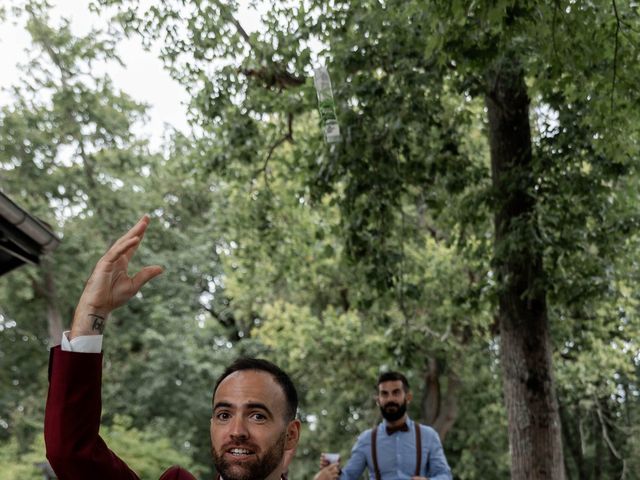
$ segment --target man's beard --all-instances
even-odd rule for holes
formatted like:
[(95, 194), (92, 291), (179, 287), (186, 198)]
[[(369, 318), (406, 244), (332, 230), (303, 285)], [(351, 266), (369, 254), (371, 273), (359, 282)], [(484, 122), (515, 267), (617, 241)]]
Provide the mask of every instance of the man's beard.
[[(226, 445), (222, 451), (218, 453), (213, 447), (212, 449), (214, 464), (218, 472), (224, 480), (265, 480), (280, 464), (284, 454), (284, 448), (286, 440), (286, 429), (274, 444), (271, 445), (262, 455), (257, 454), (254, 460), (235, 463), (224, 456), (224, 452), (230, 448), (234, 448), (234, 445)], [(247, 445), (238, 444), (237, 447), (242, 448)]]
[(407, 404), (406, 400), (401, 404), (393, 402), (389, 402), (383, 406), (380, 406), (380, 410), (383, 418), (389, 422), (393, 422), (398, 420), (402, 418), (405, 414), (407, 409)]

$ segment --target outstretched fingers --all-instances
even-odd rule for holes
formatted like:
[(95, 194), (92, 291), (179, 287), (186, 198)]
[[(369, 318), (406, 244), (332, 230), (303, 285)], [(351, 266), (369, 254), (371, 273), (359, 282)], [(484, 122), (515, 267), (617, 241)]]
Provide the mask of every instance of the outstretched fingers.
[(138, 243), (131, 248), (126, 251), (125, 254), (130, 261), (137, 250), (146, 232), (146, 230), (150, 222), (149, 216), (145, 214), (139, 221), (130, 231), (131, 233), (132, 229), (136, 235), (139, 239)]
[(144, 215), (132, 228), (117, 240), (106, 253), (103, 258), (108, 261), (112, 262), (117, 260), (121, 255), (126, 255), (128, 260), (131, 259), (143, 237), (150, 220), (148, 215)]
[(135, 275), (132, 279), (132, 284), (135, 291), (136, 292), (140, 290), (142, 286), (152, 279), (161, 274), (164, 270), (161, 266), (156, 265), (145, 267)]
[(122, 255), (126, 254), (128, 250), (135, 247), (136, 248), (142, 238), (135, 236), (126, 240), (120, 239), (104, 254), (103, 259), (109, 262), (114, 262), (118, 260)]

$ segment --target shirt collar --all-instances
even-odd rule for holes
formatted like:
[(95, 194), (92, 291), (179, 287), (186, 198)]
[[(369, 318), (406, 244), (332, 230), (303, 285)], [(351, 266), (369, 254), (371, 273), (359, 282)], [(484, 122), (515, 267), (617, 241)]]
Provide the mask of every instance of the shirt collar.
[[(407, 414), (406, 419), (406, 423), (410, 430), (413, 428), (413, 422)], [(384, 418), (379, 427), (380, 428), (386, 429), (388, 423), (386, 419), (385, 420)]]

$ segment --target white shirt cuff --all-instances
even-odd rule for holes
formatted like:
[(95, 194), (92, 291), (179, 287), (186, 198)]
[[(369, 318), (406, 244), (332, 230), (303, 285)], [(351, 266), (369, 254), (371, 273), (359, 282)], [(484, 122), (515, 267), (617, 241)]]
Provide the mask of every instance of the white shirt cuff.
[(78, 336), (71, 340), (68, 339), (68, 335), (71, 331), (64, 331), (62, 337), (61, 350), (66, 351), (88, 353), (100, 353), (102, 350), (102, 345), (103, 335), (96, 335)]

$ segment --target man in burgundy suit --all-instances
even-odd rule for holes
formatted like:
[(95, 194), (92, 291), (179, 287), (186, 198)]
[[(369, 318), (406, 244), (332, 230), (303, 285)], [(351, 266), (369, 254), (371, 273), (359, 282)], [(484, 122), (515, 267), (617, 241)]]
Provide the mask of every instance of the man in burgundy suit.
[[(52, 348), (49, 371), (50, 384), (45, 415), (45, 438), (47, 457), (60, 480), (138, 480), (138, 476), (108, 448), (99, 435), (101, 407), (102, 335), (110, 312), (126, 303), (146, 282), (163, 272), (160, 266), (147, 266), (131, 278), (127, 272), (128, 264), (141, 241), (150, 219), (145, 215), (138, 223), (115, 243), (98, 262), (83, 292), (75, 312), (71, 330), (63, 335), (62, 345)], [(288, 375), (272, 363), (259, 359), (246, 358), (235, 360), (217, 380), (213, 394), (213, 411), (210, 428), (213, 461), (221, 479), (228, 480), (277, 480), (283, 477), (299, 440), (300, 422), (296, 419), (297, 397), (296, 389)], [(195, 476), (175, 465), (164, 473), (160, 480), (195, 480)]]

